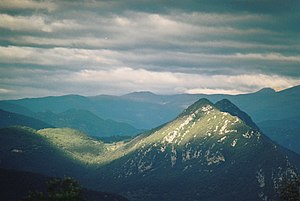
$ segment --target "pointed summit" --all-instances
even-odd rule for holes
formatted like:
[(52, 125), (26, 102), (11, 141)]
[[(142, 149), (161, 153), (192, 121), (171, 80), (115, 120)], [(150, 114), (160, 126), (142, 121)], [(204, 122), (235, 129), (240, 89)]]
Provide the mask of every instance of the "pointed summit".
[(209, 111), (215, 108), (214, 104), (207, 99), (205, 98), (201, 98), (203, 99), (200, 99), (194, 103), (182, 112), (179, 116), (182, 116), (189, 115), (196, 112), (197, 114), (200, 111), (205, 112)]
[(247, 125), (256, 130), (259, 130), (258, 126), (253, 122), (250, 116), (246, 113), (242, 111), (235, 105), (227, 99), (223, 99), (223, 100), (217, 102), (215, 105), (220, 111), (229, 113), (230, 114), (239, 118), (247, 124)]
[[(147, 200), (203, 200), (207, 201), (216, 200), (243, 200), (247, 201), (258, 200), (277, 200), (277, 188), (283, 175), (296, 174), (294, 169), (274, 143), (257, 130), (251, 118), (228, 100), (222, 100), (215, 105), (206, 99), (200, 99), (185, 110), (174, 120), (143, 135), (137, 137), (123, 146), (116, 149), (111, 157), (114, 161), (106, 167), (103, 167), (103, 173), (99, 172), (99, 181), (112, 181), (110, 174), (114, 176), (112, 184), (106, 183), (101, 186), (120, 184), (118, 188), (130, 193), (145, 192), (152, 198)], [(169, 192), (168, 199), (161, 199), (164, 192)], [(144, 200), (144, 195), (135, 200)], [(232, 192), (240, 192), (233, 195)]]

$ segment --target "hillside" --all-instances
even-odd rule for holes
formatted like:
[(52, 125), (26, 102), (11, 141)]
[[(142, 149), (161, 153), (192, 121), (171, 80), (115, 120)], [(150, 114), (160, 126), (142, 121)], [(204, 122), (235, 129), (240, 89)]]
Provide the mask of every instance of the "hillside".
[(21, 126), (25, 126), (30, 127), (36, 129), (48, 128), (52, 128), (55, 127), (51, 125), (44, 122), (40, 120), (29, 117), (22, 115), (10, 112), (5, 111), (0, 109), (0, 128), (4, 128), (18, 125)]
[(55, 146), (45, 138), (37, 133), (36, 130), (30, 128), (24, 127), (13, 127), (11, 128), (6, 128), (0, 129), (0, 167), (3, 168), (10, 169), (33, 172), (53, 176), (63, 176), (67, 174), (71, 176), (83, 174), (87, 171), (87, 168), (77, 161), (68, 156), (64, 151)]
[(103, 155), (107, 154), (108, 150), (106, 145), (102, 142), (89, 137), (87, 135), (76, 130), (65, 128), (57, 128), (55, 129), (44, 129), (37, 131), (37, 135), (44, 137), (45, 140), (54, 146), (58, 148), (63, 151), (66, 155), (75, 160), (80, 161), (86, 164), (90, 164), (99, 163), (102, 159)]
[(25, 116), (30, 116), (30, 117), (35, 113), (33, 112), (27, 108), (19, 105), (18, 104), (14, 104), (10, 102), (12, 101), (1, 100), (3, 101), (0, 101), (0, 109), (10, 112), (18, 114), (21, 114)]
[(100, 137), (119, 136), (133, 136), (143, 131), (138, 129), (137, 129), (130, 125), (126, 123), (117, 122), (112, 120), (105, 120), (97, 116), (91, 112), (86, 110), (72, 109), (57, 114), (50, 111), (44, 112), (39, 112), (34, 115), (35, 117), (51, 124), (58, 128), (62, 128), (66, 127), (70, 128), (77, 129), (92, 136)]
[[(276, 192), (281, 179), (287, 173), (291, 176), (296, 174), (283, 153), (277, 149), (276, 145), (261, 133), (243, 121), (237, 116), (233, 116), (226, 112), (221, 111), (213, 104), (207, 100), (202, 99), (189, 107), (174, 120), (163, 126), (139, 137), (119, 148), (126, 155), (105, 166), (99, 172), (101, 180), (99, 187), (106, 188), (127, 196), (132, 200), (227, 200), (253, 200), (278, 199)], [(110, 178), (106, 175), (113, 175), (114, 181)], [(116, 187), (112, 185), (114, 183), (121, 184)]]

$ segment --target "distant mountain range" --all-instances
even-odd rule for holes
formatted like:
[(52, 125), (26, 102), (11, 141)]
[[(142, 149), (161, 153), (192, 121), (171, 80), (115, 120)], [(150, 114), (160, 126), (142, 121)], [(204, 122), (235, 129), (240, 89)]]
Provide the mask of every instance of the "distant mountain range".
[[(146, 129), (150, 129), (172, 120), (185, 108), (200, 98), (206, 98), (214, 102), (224, 99), (228, 99), (252, 117), (253, 121), (270, 137), (282, 145), (300, 153), (296, 147), (300, 147), (298, 138), (299, 130), (290, 127), (283, 125), (279, 128), (273, 121), (285, 121), (288, 119), (296, 119), (295, 124), (300, 121), (299, 117), (300, 105), (300, 86), (296, 86), (285, 90), (277, 92), (272, 89), (266, 88), (254, 93), (237, 95), (227, 95), (219, 94), (215, 95), (195, 94), (161, 95), (154, 94), (150, 92), (136, 92), (120, 96), (111, 96), (103, 95), (91, 97), (86, 97), (75, 95), (70, 95), (53, 97), (33, 98), (0, 101), (0, 108), (7, 111), (24, 115), (42, 120), (47, 123), (56, 127), (69, 127), (81, 130), (91, 135), (102, 137), (116, 135), (134, 135)], [(289, 137), (284, 139), (281, 135), (288, 135)], [(283, 129), (286, 133), (282, 133)]]
[(31, 112), (29, 117), (24, 115), (6, 111), (0, 109), (0, 128), (4, 128), (12, 126), (25, 126), (30, 127), (35, 129), (50, 128), (58, 127), (59, 128), (63, 128), (65, 127), (77, 129), (90, 135), (97, 137), (110, 137), (114, 136), (118, 137), (135, 135), (144, 131), (141, 129), (137, 129), (130, 125), (126, 123), (122, 123), (111, 120), (104, 120), (90, 112), (85, 110), (70, 109), (64, 112), (57, 114), (50, 111), (45, 112), (41, 112), (35, 113)]
[(135, 135), (144, 131), (144, 130), (134, 128), (134, 127), (126, 123), (117, 122), (112, 120), (105, 120), (97, 116), (91, 112), (86, 110), (74, 109), (69, 109), (65, 111), (57, 114), (50, 111), (43, 112), (39, 112), (33, 115), (35, 118), (40, 119), (53, 125), (58, 128), (67, 127), (77, 129), (86, 133), (90, 135), (99, 137), (120, 136), (130, 136)]
[(248, 115), (228, 100), (222, 100), (214, 104), (206, 99), (201, 99), (187, 108), (171, 121), (143, 134), (139, 135), (130, 141), (114, 143), (105, 143), (87, 136), (80, 132), (72, 129), (52, 128), (42, 129), (37, 131), (29, 128), (21, 127), (8, 128), (0, 130), (0, 167), (22, 171), (29, 171), (49, 175), (61, 175), (65, 174), (73, 176), (80, 180), (84, 185), (90, 188), (121, 194), (133, 201), (154, 201), (159, 200), (163, 201), (172, 200), (176, 201), (191, 200), (213, 201), (218, 200), (228, 201), (235, 200), (251, 201), (256, 200), (278, 200), (280, 186), (283, 180), (297, 176), (297, 170), (293, 161), (300, 161), (299, 155), (292, 153), (276, 144), (264, 135)]
[(264, 133), (266, 133), (269, 137), (283, 146), (289, 149), (294, 151), (299, 154), (300, 154), (300, 116), (297, 117), (278, 120), (271, 120), (265, 121), (258, 123), (258, 125)]
[(5, 128), (7, 127), (19, 125), (20, 126), (25, 126), (30, 127), (36, 129), (49, 128), (53, 128), (54, 126), (34, 118), (25, 116), (23, 115), (5, 111), (0, 109), (0, 128)]

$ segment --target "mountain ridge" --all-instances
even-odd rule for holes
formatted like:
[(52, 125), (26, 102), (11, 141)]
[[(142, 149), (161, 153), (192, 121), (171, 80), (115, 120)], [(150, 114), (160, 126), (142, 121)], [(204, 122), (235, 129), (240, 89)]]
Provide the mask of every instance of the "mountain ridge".
[(30, 127), (35, 129), (50, 128), (54, 128), (54, 126), (42, 121), (41, 120), (30, 117), (23, 115), (6, 111), (0, 109), (0, 128), (2, 128), (20, 125), (21, 126), (25, 126)]
[(76, 109), (72, 108), (60, 113), (54, 113), (50, 111), (44, 112), (39, 112), (34, 115), (37, 118), (43, 120), (52, 124), (57, 127), (63, 128), (66, 127), (70, 128), (77, 129), (88, 134), (92, 136), (100, 137), (119, 136), (132, 136), (138, 134), (144, 130), (137, 129), (129, 124), (107, 119), (107, 120), (103, 119), (99, 117), (93, 113), (87, 110), (80, 109)]
[(189, 200), (198, 200), (207, 201), (222, 200), (226, 201), (237, 200), (251, 201), (255, 200), (278, 199), (278, 189), (284, 176), (294, 177), (297, 173), (295, 168), (290, 163), (285, 153), (281, 152), (277, 145), (259, 131), (249, 125), (238, 117), (222, 111), (214, 104), (206, 99), (200, 99), (186, 109), (173, 120), (157, 128), (142, 134), (127, 142), (122, 142), (107, 144), (91, 139), (76, 131), (61, 129), (44, 129), (35, 133), (58, 149), (90, 168), (90, 172), (86, 172), (77, 176), (87, 187), (120, 194), (134, 201), (174, 200), (178, 201)]
[[(45, 98), (24, 99), (0, 101), (0, 108), (5, 109), (9, 107), (2, 104), (7, 103), (15, 104), (36, 112), (41, 112), (49, 110), (56, 113), (63, 112), (71, 108), (88, 110), (100, 117), (104, 119), (110, 119), (127, 123), (141, 129), (151, 129), (174, 118), (185, 108), (201, 98), (207, 98), (214, 102), (224, 99), (228, 99), (244, 111), (248, 113), (256, 123), (267, 120), (273, 120), (297, 116), (296, 110), (300, 109), (300, 96), (298, 92), (300, 85), (277, 92), (267, 94), (256, 92), (248, 94), (232, 95), (227, 95), (223, 94), (219, 95), (195, 94), (159, 95), (155, 94), (155, 99), (144, 97), (142, 93), (135, 93), (135, 98), (133, 99), (122, 96), (108, 96), (102, 95), (98, 97), (87, 97), (76, 95), (71, 95), (51, 97), (52, 102), (49, 105), (49, 97)], [(8, 109), (6, 111), (12, 111)], [(20, 113), (26, 115), (25, 113)]]
[[(114, 96), (102, 95), (98, 97), (81, 97), (71, 95), (66, 97), (55, 97), (57, 101), (50, 104), (41, 97), (39, 101), (41, 102), (39, 107), (35, 107), (36, 104), (28, 99), (25, 104), (22, 100), (0, 101), (0, 108), (12, 112), (18, 113), (27, 116), (34, 117), (32, 111), (40, 111), (63, 112), (71, 108), (87, 110), (93, 113), (103, 119), (111, 119), (115, 121), (126, 123), (133, 126), (138, 129), (147, 130), (154, 128), (173, 119), (187, 107), (201, 98), (207, 98), (215, 103), (223, 99), (228, 99), (251, 117), (252, 121), (259, 125), (262, 122), (280, 120), (284, 121), (289, 118), (298, 117), (300, 108), (300, 92), (299, 94), (300, 85), (272, 93), (266, 93), (256, 92), (248, 94), (234, 95), (216, 95), (194, 94), (160, 95), (155, 94), (155, 98), (147, 98), (141, 93), (135, 93), (135, 99), (118, 96)], [(297, 131), (291, 130), (287, 126), (282, 128), (290, 133), (291, 138), (287, 138), (287, 143), (283, 143), (279, 140), (282, 138), (273, 135), (270, 131), (276, 131), (276, 135), (280, 135), (277, 128), (272, 123), (266, 127), (272, 128), (264, 133), (281, 144), (295, 144), (295, 146), (285, 146), (300, 153), (296, 147), (300, 147), (296, 135)]]
[(248, 125), (251, 127), (257, 129), (255, 130), (259, 130), (258, 126), (253, 122), (250, 116), (246, 113), (242, 111), (236, 106), (227, 99), (222, 99), (215, 104), (217, 108), (221, 111), (230, 113), (231, 115), (239, 117), (242, 120)]
[[(114, 179), (114, 183), (126, 183), (126, 186), (122, 186), (123, 192), (120, 192), (112, 187), (114, 190), (135, 200), (139, 200), (140, 198), (135, 198), (137, 191), (143, 191), (150, 196), (147, 200), (154, 200), (161, 199), (161, 188), (171, 190), (171, 184), (180, 182), (180, 191), (176, 188), (171, 193), (175, 195), (166, 194), (175, 200), (188, 200), (192, 199), (199, 200), (263, 200), (266, 198), (276, 199), (275, 186), (278, 185), (278, 180), (269, 173), (272, 172), (281, 178), (285, 171), (294, 172), (291, 174), (296, 174), (285, 158), (284, 154), (278, 151), (275, 144), (257, 130), (249, 126), (237, 117), (233, 116), (226, 112), (219, 111), (211, 102), (206, 99), (202, 99), (194, 103), (176, 118), (158, 129), (154, 129), (150, 134), (138, 137), (132, 141), (130, 147), (135, 147), (122, 157), (111, 162), (109, 165), (102, 167), (105, 173), (110, 172)], [(146, 185), (138, 181), (138, 177), (147, 180), (159, 180), (160, 175), (164, 175), (164, 181), (159, 181), (162, 183), (156, 183), (152, 181)], [(214, 191), (207, 186), (199, 183), (199, 180), (205, 181), (216, 188), (219, 195), (214, 195)], [(222, 190), (223, 187), (230, 192), (239, 189), (241, 195), (233, 195)], [(102, 174), (100, 178), (104, 181), (109, 183), (109, 178)], [(235, 179), (228, 180), (230, 175), (234, 175)], [(195, 188), (197, 185), (204, 189)], [(283, 169), (283, 173), (276, 168)], [(193, 199), (189, 195), (196, 195)], [(224, 187), (228, 184), (233, 187)], [(250, 194), (249, 185), (252, 189)], [(196, 172), (199, 176), (195, 176)]]

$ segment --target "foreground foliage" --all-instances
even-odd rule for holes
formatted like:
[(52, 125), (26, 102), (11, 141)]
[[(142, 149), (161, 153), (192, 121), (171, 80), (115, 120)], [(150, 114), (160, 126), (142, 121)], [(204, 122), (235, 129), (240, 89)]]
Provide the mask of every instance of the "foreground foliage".
[(64, 179), (54, 179), (50, 180), (47, 184), (47, 192), (45, 193), (37, 191), (35, 192), (30, 192), (26, 198), (25, 201), (85, 201), (82, 197), (83, 188), (81, 186), (78, 181), (75, 180), (69, 177), (65, 177)]
[(280, 191), (280, 199), (283, 201), (300, 201), (300, 178), (298, 175), (298, 177), (291, 179), (285, 181), (282, 185)]

